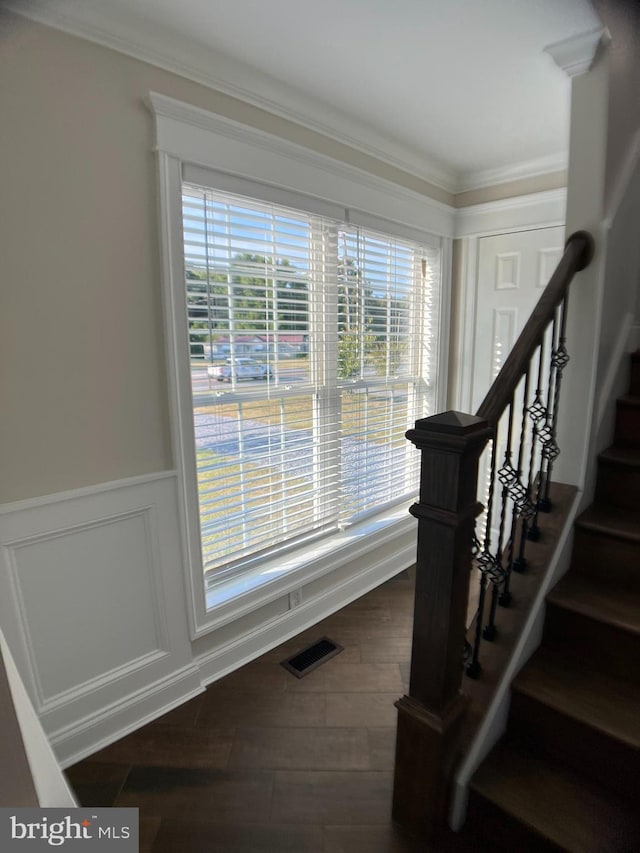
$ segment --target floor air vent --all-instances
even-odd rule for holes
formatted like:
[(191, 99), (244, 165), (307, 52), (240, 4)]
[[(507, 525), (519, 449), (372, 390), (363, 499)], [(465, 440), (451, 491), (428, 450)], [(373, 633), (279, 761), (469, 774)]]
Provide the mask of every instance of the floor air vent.
[(298, 678), (301, 678), (308, 674), (322, 664), (342, 651), (343, 647), (324, 637), (301, 651), (292, 657), (282, 662), (281, 665)]

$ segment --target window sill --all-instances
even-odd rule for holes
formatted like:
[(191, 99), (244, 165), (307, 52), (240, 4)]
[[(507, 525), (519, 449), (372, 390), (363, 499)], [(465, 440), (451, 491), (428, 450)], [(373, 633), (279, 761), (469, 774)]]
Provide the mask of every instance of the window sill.
[(350, 562), (392, 540), (415, 534), (415, 521), (407, 510), (414, 501), (408, 501), (374, 517), (368, 519), (336, 535), (321, 539), (290, 554), (266, 560), (253, 570), (217, 584), (206, 592), (207, 621), (198, 632), (197, 636), (202, 636), (310, 583), (332, 571), (342, 568)]

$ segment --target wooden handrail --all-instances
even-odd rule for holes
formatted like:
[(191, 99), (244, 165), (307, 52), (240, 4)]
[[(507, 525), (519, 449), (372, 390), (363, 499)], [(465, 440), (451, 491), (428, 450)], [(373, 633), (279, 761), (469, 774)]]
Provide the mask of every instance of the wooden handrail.
[(565, 296), (573, 276), (589, 264), (594, 254), (594, 239), (588, 231), (576, 231), (568, 238), (563, 256), (542, 295), (503, 366), (477, 411), (477, 417), (485, 419), (492, 428), (496, 427), (531, 359), (542, 339), (555, 310)]

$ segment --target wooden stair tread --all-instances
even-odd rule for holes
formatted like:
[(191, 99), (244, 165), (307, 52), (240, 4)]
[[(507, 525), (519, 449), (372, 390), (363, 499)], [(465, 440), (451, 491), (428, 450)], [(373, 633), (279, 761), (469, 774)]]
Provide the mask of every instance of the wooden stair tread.
[(601, 452), (598, 458), (607, 463), (627, 467), (635, 468), (640, 467), (640, 449), (633, 447), (619, 447), (614, 445)]
[(576, 521), (577, 526), (607, 535), (640, 542), (640, 511), (600, 503), (591, 505)]
[(631, 590), (618, 588), (614, 586), (607, 586), (601, 581), (586, 577), (574, 572), (569, 572), (546, 597), (550, 604), (568, 609), (633, 634), (640, 635), (640, 594)]
[(640, 835), (640, 817), (635, 815), (632, 809), (594, 784), (561, 765), (538, 758), (513, 742), (501, 741), (494, 749), (471, 780), (472, 789), (529, 828), (566, 850), (576, 853), (601, 853), (605, 851), (632, 851)]
[(576, 663), (575, 658), (569, 659), (557, 650), (542, 647), (527, 664), (515, 679), (513, 689), (534, 699), (575, 720), (579, 721), (636, 750), (640, 750), (640, 684), (625, 681)]

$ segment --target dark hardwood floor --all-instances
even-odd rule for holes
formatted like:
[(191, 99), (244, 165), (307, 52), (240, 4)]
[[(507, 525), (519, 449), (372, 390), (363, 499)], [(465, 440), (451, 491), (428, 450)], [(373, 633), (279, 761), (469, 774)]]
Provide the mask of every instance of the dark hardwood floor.
[[(139, 807), (142, 851), (160, 853), (389, 853), (479, 850), (478, 846), (449, 831), (428, 846), (405, 838), (391, 823), (391, 805), (397, 700), (407, 688), (412, 626), (413, 582), (406, 571), (300, 635), (212, 685), (203, 694), (67, 770), (67, 775), (81, 805)], [(345, 649), (300, 680), (285, 670), (279, 662), (325, 635)]]

